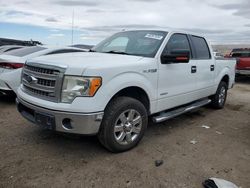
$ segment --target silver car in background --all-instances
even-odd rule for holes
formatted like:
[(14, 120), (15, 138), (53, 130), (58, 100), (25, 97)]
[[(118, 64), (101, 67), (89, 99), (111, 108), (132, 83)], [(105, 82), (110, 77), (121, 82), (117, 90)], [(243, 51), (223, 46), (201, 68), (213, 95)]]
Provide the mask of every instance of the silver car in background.
[(40, 46), (35, 46), (33, 47), (28, 47), (16, 50), (11, 51), (0, 55), (0, 94), (6, 95), (14, 93), (13, 92), (14, 90), (15, 94), (19, 86), (21, 81), (21, 76), (22, 68), (27, 60), (36, 57), (47, 55), (66, 53), (85, 52), (87, 51), (82, 49), (72, 47), (48, 48)]
[(0, 54), (1, 54), (14, 50), (20, 49), (25, 47), (26, 46), (14, 45), (3, 45), (5, 46), (0, 46)]

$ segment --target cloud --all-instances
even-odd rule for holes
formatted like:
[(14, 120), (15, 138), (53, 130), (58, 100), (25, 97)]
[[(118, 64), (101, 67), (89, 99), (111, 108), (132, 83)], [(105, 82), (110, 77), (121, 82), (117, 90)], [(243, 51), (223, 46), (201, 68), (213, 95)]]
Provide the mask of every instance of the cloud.
[(29, 1), (19, 1), (17, 2), (15, 3), (17, 4), (29, 4)]
[(89, 9), (85, 11), (88, 13), (102, 13), (107, 11), (100, 9), (99, 9)]
[(234, 3), (221, 5), (217, 6), (215, 4), (215, 7), (217, 7), (221, 9), (228, 10), (234, 10), (234, 15), (241, 16), (245, 18), (250, 19), (250, 2), (249, 0), (245, 0), (242, 2)]
[(216, 35), (228, 33), (233, 31), (234, 30), (228, 29), (209, 29), (193, 28), (188, 28), (190, 29), (184, 28), (180, 28), (180, 30), (184, 30), (196, 33), (210, 35)]
[[(246, 34), (249, 30), (250, 6), (250, 0), (183, 0), (174, 1), (170, 0), (71, 0), (38, 0), (34, 1), (22, 0), (11, 0), (10, 2), (0, 1), (0, 18), (1, 22), (17, 24), (37, 26), (48, 29), (48, 32), (44, 37), (47, 41), (48, 33), (58, 34), (63, 33), (71, 33), (72, 21), (72, 14), (73, 8), (75, 14), (74, 25), (75, 33), (79, 32), (78, 39), (82, 38), (91, 40), (95, 38), (103, 38), (115, 32), (130, 29), (162, 29), (175, 28), (203, 34), (210, 40), (214, 42), (226, 42), (235, 41), (246, 42), (250, 41), (250, 36)], [(59, 36), (49, 36), (55, 39), (48, 42), (60, 40)], [(57, 32), (51, 32), (52, 28), (58, 30)], [(0, 37), (3, 30), (1, 27)], [(80, 33), (85, 33), (81, 37)], [(46, 40), (41, 42), (48, 43)]]
[(97, 6), (98, 4), (99, 3), (95, 2), (88, 0), (90, 1), (82, 0), (62, 0), (58, 1), (55, 1), (54, 3), (59, 5), (66, 6)]
[(51, 29), (50, 32), (60, 32), (60, 30), (58, 29)]
[(48, 17), (50, 18), (46, 18), (45, 21), (48, 22), (58, 22), (58, 20), (52, 17)]
[(31, 16), (34, 14), (22, 11), (19, 11), (12, 10), (4, 12), (5, 16), (9, 17), (18, 16)]
[(131, 1), (135, 2), (135, 1), (139, 2), (152, 3), (162, 1), (160, 0), (128, 0)]
[(49, 38), (60, 37), (64, 37), (66, 35), (62, 33), (54, 33), (52, 34), (51, 34), (47, 37)]

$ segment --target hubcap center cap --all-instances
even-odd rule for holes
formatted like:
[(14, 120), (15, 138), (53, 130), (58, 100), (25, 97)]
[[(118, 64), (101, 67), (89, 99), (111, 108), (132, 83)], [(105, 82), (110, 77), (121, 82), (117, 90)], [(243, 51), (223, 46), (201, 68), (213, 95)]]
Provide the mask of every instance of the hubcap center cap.
[(132, 124), (129, 122), (127, 122), (124, 126), (124, 130), (127, 132), (131, 132), (132, 128)]

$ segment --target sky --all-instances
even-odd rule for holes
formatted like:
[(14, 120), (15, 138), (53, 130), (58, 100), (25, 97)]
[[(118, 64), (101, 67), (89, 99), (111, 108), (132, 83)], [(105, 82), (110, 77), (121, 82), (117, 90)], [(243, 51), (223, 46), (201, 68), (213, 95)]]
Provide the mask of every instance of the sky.
[(190, 31), (205, 35), (212, 44), (250, 44), (250, 0), (180, 0), (176, 1), (170, 0), (28, 0), (0, 0), (0, 37), (11, 38), (25, 40), (37, 40), (48, 45), (70, 45), (72, 42), (72, 24), (73, 26), (73, 44), (95, 44), (116, 32), (131, 29), (165, 29), (172, 28)]

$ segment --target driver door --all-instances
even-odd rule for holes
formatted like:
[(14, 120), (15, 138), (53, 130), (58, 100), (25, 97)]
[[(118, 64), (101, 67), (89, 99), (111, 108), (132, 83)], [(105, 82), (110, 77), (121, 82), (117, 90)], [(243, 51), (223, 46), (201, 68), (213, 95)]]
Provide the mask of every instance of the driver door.
[(167, 54), (175, 50), (189, 50), (191, 54), (190, 59), (188, 63), (179, 63), (179, 62), (167, 64), (163, 64), (161, 59), (159, 63), (158, 94), (158, 111), (162, 111), (168, 109), (181, 105), (191, 102), (196, 98), (195, 94), (196, 86), (196, 79), (197, 75), (195, 69), (196, 71), (196, 62), (192, 58), (192, 51), (190, 45), (189, 40), (186, 34), (174, 33), (170, 38), (162, 53), (162, 55), (166, 53)]

